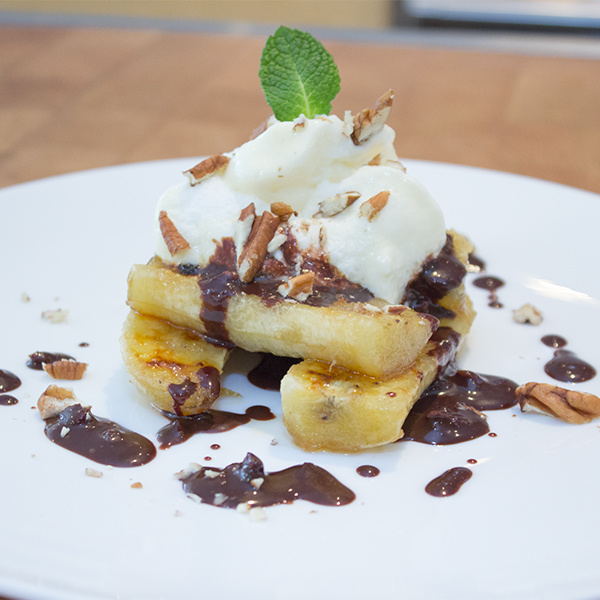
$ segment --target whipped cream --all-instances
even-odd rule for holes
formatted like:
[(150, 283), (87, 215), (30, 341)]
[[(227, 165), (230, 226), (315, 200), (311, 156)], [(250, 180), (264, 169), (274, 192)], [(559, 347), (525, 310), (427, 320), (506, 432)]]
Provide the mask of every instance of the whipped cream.
[[(425, 188), (403, 170), (393, 146), (395, 132), (387, 125), (360, 145), (355, 145), (350, 136), (354, 127), (348, 112), (344, 121), (335, 116), (306, 119), (303, 115), (292, 122), (280, 122), (271, 116), (268, 128), (259, 136), (225, 155), (229, 158), (228, 167), (193, 186), (186, 180), (166, 191), (159, 201), (156, 214), (155, 249), (157, 255), (168, 263), (207, 265), (223, 237), (237, 239), (238, 256), (243, 242), (236, 227), (241, 210), (253, 202), (258, 216), (274, 202), (284, 202), (298, 213), (287, 222), (301, 252), (324, 255), (346, 278), (367, 288), (375, 295), (393, 304), (399, 303), (409, 282), (420, 271), (423, 261), (440, 251), (445, 242), (446, 227), (441, 209)], [(189, 249), (172, 256), (166, 246), (158, 222), (158, 215), (163, 210), (190, 245)], [(332, 216), (323, 216), (323, 201), (348, 192), (361, 195), (351, 205)], [(384, 190), (390, 194), (382, 210), (369, 219), (361, 205)], [(276, 258), (283, 260), (276, 236), (270, 250)]]

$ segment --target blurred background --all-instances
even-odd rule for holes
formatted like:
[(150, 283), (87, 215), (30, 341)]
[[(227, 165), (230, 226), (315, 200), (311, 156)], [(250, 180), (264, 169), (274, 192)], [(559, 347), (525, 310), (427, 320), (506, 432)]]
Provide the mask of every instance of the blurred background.
[(0, 0), (0, 187), (66, 172), (146, 160), (206, 155), (232, 149), (246, 141), (255, 127), (269, 115), (257, 74), (264, 40), (281, 24), (304, 28), (321, 40), (334, 56), (342, 76), (342, 89), (334, 103), (334, 113), (356, 112), (373, 105), (378, 96), (391, 87), (397, 95), (389, 124), (397, 130), (397, 151), (401, 157), (471, 165), (528, 175), (600, 192), (600, 0)]

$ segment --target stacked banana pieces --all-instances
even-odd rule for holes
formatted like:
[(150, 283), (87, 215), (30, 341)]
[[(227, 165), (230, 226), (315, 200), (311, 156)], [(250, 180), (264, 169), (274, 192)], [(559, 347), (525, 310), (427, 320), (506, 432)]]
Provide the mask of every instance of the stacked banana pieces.
[[(245, 145), (232, 153), (210, 157), (186, 172), (187, 180), (177, 192), (168, 193), (157, 209), (157, 255), (146, 265), (133, 265), (128, 280), (128, 303), (131, 309), (123, 329), (122, 348), (126, 369), (141, 393), (158, 409), (184, 417), (206, 411), (220, 395), (220, 376), (234, 347), (302, 359), (290, 369), (281, 382), (283, 421), (297, 447), (312, 451), (355, 452), (396, 441), (403, 436), (402, 425), (414, 403), (448, 363), (469, 330), (475, 314), (462, 281), (471, 248), (469, 241), (455, 232), (442, 230), (444, 245), (415, 265), (394, 297), (370, 282), (372, 268), (339, 270), (332, 261), (341, 246), (335, 238), (343, 218), (367, 240), (379, 220), (399, 220), (393, 206), (400, 194), (393, 184), (416, 186), (387, 148), (390, 135), (385, 124), (393, 96), (388, 91), (374, 108), (354, 116), (301, 119), (285, 124), (292, 144), (304, 143), (302, 136), (317, 145), (335, 129), (346, 149), (327, 173), (336, 173), (323, 185), (308, 180), (324, 176), (318, 165), (305, 177), (307, 194), (296, 193), (301, 186), (284, 156), (268, 182), (252, 193), (238, 193), (235, 182), (243, 176)], [(428, 264), (430, 271), (443, 251), (461, 268), (452, 285), (442, 282), (428, 298), (427, 286), (418, 288), (418, 301), (401, 302)], [(257, 162), (265, 144), (282, 155), (282, 142), (272, 140), (281, 124), (271, 117), (247, 153)], [(206, 189), (207, 202), (218, 203), (218, 214), (202, 220), (186, 209), (187, 201), (195, 206)], [(373, 259), (357, 247), (356, 264)], [(421, 231), (402, 233), (400, 223), (398, 237), (426, 235)], [(436, 273), (428, 272), (426, 281), (435, 282)], [(277, 189), (287, 177), (291, 187)], [(379, 135), (388, 135), (384, 145)]]

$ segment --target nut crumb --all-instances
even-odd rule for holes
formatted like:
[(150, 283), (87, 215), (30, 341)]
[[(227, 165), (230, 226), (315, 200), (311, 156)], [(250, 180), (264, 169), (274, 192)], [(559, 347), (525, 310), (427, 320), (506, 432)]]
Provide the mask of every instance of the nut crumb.
[(31, 301), (31, 299), (29, 295), (27, 293), (23, 292), (21, 295), (21, 300), (23, 303), (27, 303)]
[(240, 513), (241, 514), (247, 514), (250, 510), (251, 507), (249, 503), (245, 502), (247, 503), (241, 503), (236, 506), (236, 511)]
[(349, 191), (325, 199), (319, 203), (319, 211), (312, 216), (315, 218), (327, 218), (335, 216), (353, 204), (361, 195), (359, 192), (353, 191)]
[(143, 488), (143, 486), (141, 482), (136, 482), (132, 484), (131, 485), (130, 487), (134, 489), (139, 489)]
[(277, 438), (273, 438), (270, 442), (270, 445), (273, 446), (277, 445), (278, 443), (278, 442)]
[(63, 426), (60, 433), (61, 438), (63, 438), (67, 436), (70, 431), (70, 428)]
[(249, 513), (252, 521), (258, 522), (267, 520), (267, 514), (266, 510), (262, 507), (255, 507), (250, 509)]
[(192, 186), (196, 185), (215, 173), (224, 170), (227, 166), (229, 162), (229, 158), (221, 154), (216, 154), (202, 161), (184, 173), (188, 178)]
[(179, 510), (176, 510), (174, 514), (175, 517), (179, 517), (183, 516), (183, 512)]
[(292, 298), (300, 302), (303, 302), (312, 294), (315, 276), (314, 272), (310, 271), (289, 279), (286, 283), (279, 285), (276, 291), (285, 298)]
[(85, 469), (85, 474), (88, 476), (96, 478), (100, 478), (104, 477), (102, 472), (95, 469), (89, 467)]
[(382, 191), (360, 205), (359, 210), (361, 216), (366, 216), (370, 223), (375, 217), (387, 204), (390, 195), (390, 191)]
[(522, 411), (543, 414), (557, 418), (571, 424), (585, 424), (596, 418), (600, 417), (600, 398), (590, 393), (565, 389), (554, 385), (534, 382), (530, 382), (518, 387), (516, 391), (517, 398)]
[(47, 310), (42, 312), (41, 315), (42, 319), (54, 324), (66, 322), (69, 312), (70, 311), (63, 309), (56, 309), (54, 310)]
[(542, 313), (531, 304), (525, 304), (520, 308), (513, 311), (513, 320), (520, 324), (529, 324), (537, 326), (541, 324), (543, 320)]
[(264, 482), (264, 478), (260, 477), (262, 478), (256, 478), (251, 480), (250, 483), (256, 490), (259, 490), (262, 485)]

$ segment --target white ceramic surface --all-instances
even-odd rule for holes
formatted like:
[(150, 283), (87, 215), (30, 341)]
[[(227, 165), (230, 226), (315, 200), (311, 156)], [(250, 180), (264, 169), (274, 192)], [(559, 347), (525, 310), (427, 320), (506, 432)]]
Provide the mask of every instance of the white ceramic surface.
[[(26, 356), (38, 350), (67, 352), (90, 365), (84, 379), (72, 385), (79, 397), (93, 406), (94, 413), (114, 420), (151, 438), (166, 420), (146, 406), (129, 383), (120, 359), (118, 339), (124, 315), (127, 271), (132, 263), (146, 261), (152, 253), (152, 218), (157, 197), (193, 161), (179, 160), (121, 166), (62, 176), (0, 190), (1, 233), (0, 367), (20, 375), (24, 385), (13, 393), (21, 402), (0, 409), (0, 594), (30, 600), (157, 599), (445, 599), (520, 598), (577, 599), (600, 596), (597, 503), (599, 495), (600, 423), (573, 427), (542, 416), (523, 416), (518, 409), (489, 413), (490, 429), (499, 435), (439, 449), (416, 443), (397, 444), (361, 455), (306, 454), (293, 446), (280, 421), (255, 422), (228, 433), (196, 436), (186, 443), (162, 452), (147, 467), (110, 470), (54, 445), (45, 438), (35, 401), (49, 383), (48, 375), (25, 368)], [(551, 381), (542, 370), (553, 351), (540, 342), (542, 335), (556, 333), (568, 338), (568, 348), (599, 368), (598, 321), (600, 314), (600, 282), (598, 277), (600, 196), (524, 177), (450, 165), (405, 161), (411, 173), (421, 179), (442, 205), (448, 224), (470, 237), (490, 273), (507, 281), (498, 293), (504, 309), (488, 308), (486, 292), (467, 284), (479, 314), (459, 366), (522, 381)], [(236, 512), (195, 503), (185, 497), (173, 473), (209, 455), (217, 468), (242, 459), (249, 450), (261, 458), (270, 472), (309, 460), (327, 469), (358, 494), (355, 502), (344, 508), (326, 508), (303, 502), (267, 509), (268, 520), (256, 523)], [(232, 364), (224, 385), (243, 394), (219, 405), (238, 412), (254, 403), (266, 404), (280, 417), (278, 394), (254, 389), (243, 376), (255, 358), (246, 354)], [(427, 496), (423, 486), (450, 467), (466, 466), (469, 458), (477, 459), (472, 478), (455, 496), (443, 499)], [(513, 323), (512, 310), (529, 301), (546, 317), (539, 328)], [(41, 311), (58, 307), (70, 310), (67, 323), (49, 324), (40, 318)], [(369, 480), (357, 475), (357, 466), (375, 464), (382, 474)], [(573, 387), (600, 395), (600, 377)], [(104, 472), (100, 480), (84, 475), (87, 466)], [(142, 490), (129, 487), (139, 480)]]

